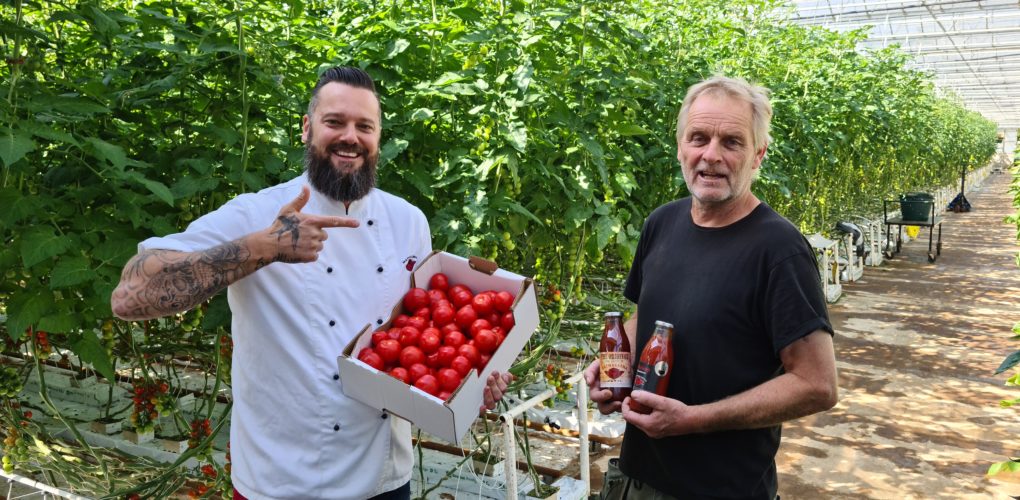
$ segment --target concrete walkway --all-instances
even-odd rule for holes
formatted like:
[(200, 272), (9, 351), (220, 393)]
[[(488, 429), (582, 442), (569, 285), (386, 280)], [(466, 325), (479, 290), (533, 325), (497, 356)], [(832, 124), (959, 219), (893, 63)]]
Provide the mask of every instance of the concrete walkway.
[(975, 209), (970, 213), (946, 213), (942, 254), (934, 264), (927, 263), (927, 228), (922, 228), (919, 239), (907, 243), (899, 254), (879, 267), (867, 267), (861, 281), (844, 286), (844, 296), (829, 308), (836, 333), (835, 344), (839, 373), (840, 403), (828, 412), (786, 424), (778, 461), (782, 499), (1007, 499), (1020, 493), (1020, 475), (984, 476), (990, 464), (1020, 455), (1020, 408), (1000, 408), (999, 400), (1020, 398), (1020, 389), (1004, 386), (1008, 374), (993, 374), (1005, 357), (1020, 348), (1020, 340), (1012, 340), (1011, 326), (1020, 320), (1020, 270), (1017, 266), (1016, 226), (1003, 223), (1003, 218), (1015, 211), (1008, 191), (1010, 174), (993, 174), (967, 196)]

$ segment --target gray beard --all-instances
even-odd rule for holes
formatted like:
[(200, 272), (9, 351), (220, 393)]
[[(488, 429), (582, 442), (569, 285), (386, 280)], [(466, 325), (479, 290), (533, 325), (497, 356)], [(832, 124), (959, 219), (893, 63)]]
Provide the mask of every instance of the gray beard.
[(325, 196), (343, 203), (349, 203), (360, 199), (367, 195), (376, 185), (376, 179), (378, 155), (366, 155), (362, 166), (357, 170), (348, 174), (338, 172), (332, 165), (329, 151), (322, 153), (315, 151), (309, 139), (305, 146), (304, 161), (310, 184), (314, 188)]

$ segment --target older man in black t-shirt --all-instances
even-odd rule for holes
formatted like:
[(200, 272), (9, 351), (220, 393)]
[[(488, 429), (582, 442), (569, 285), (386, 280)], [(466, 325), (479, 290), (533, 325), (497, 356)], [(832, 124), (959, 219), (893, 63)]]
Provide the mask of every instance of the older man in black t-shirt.
[[(674, 358), (666, 397), (638, 390), (622, 403), (609, 402), (609, 391), (600, 389), (598, 360), (585, 371), (592, 399), (603, 413), (621, 411), (628, 424), (617, 471), (609, 471), (602, 498), (775, 499), (778, 488), (775, 462), (782, 422), (832, 408), (838, 395), (831, 327), (812, 250), (802, 234), (749, 190), (765, 155), (772, 112), (766, 90), (737, 79), (715, 77), (692, 87), (683, 102), (677, 125), (678, 156), (690, 196), (658, 207), (645, 222), (624, 295), (638, 306), (625, 326), (637, 358), (659, 319), (674, 324)], [(653, 410), (648, 415), (631, 411), (631, 399)]]

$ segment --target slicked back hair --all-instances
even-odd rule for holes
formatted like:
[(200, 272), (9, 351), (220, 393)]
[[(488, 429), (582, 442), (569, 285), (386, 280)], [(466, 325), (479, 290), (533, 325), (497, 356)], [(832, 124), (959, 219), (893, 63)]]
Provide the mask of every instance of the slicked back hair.
[(690, 107), (699, 96), (707, 94), (712, 95), (724, 95), (750, 104), (752, 109), (752, 137), (754, 149), (759, 150), (770, 142), (770, 123), (773, 113), (769, 97), (770, 91), (765, 87), (753, 85), (743, 79), (720, 76), (715, 76), (689, 88), (680, 110), (677, 121), (677, 143), (681, 142)]
[(359, 68), (347, 66), (337, 66), (329, 69), (322, 73), (312, 91), (308, 107), (307, 114), (311, 117), (318, 103), (318, 95), (321, 88), (328, 84), (333, 82), (340, 83), (353, 87), (366, 89), (371, 91), (378, 101), (379, 97), (375, 87), (373, 79), (366, 72)]

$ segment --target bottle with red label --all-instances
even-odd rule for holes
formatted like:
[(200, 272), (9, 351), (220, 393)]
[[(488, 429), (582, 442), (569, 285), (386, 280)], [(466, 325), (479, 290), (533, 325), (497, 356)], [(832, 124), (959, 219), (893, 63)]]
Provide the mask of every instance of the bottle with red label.
[[(672, 346), (673, 325), (662, 321), (656, 321), (653, 335), (644, 348), (638, 363), (634, 381), (633, 390), (642, 390), (665, 396), (668, 388), (669, 379), (672, 368), (673, 355)], [(633, 411), (645, 414), (650, 413), (651, 409), (644, 406), (631, 399), (629, 406)]]
[(606, 312), (604, 333), (600, 342), (599, 351), (600, 373), (599, 385), (603, 389), (609, 389), (612, 393), (611, 401), (617, 401), (622, 402), (631, 392), (632, 380), (632, 360), (630, 343), (622, 323), (622, 314), (618, 312)]

